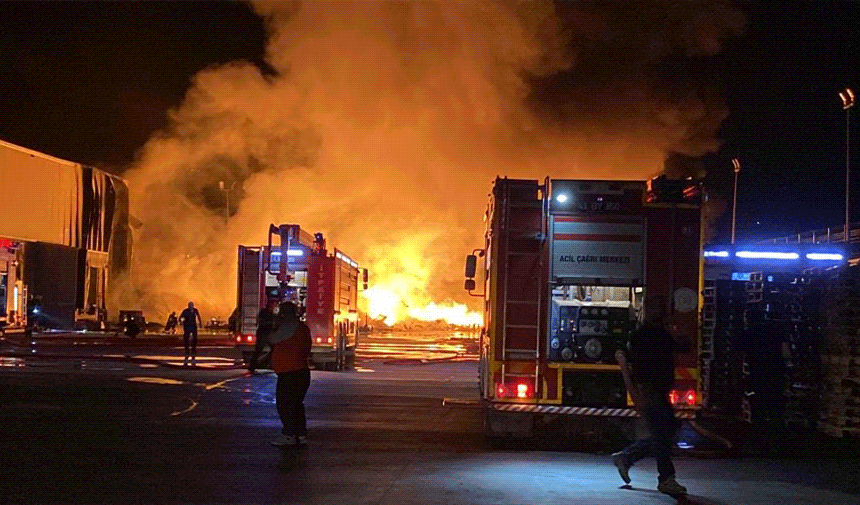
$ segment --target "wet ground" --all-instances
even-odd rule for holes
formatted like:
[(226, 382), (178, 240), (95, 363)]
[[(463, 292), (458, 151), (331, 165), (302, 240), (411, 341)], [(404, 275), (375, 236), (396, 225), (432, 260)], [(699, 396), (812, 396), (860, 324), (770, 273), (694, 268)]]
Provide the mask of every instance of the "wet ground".
[(343, 372), (313, 371), (307, 404), (310, 434), (308, 448), (281, 450), (267, 444), (280, 429), (273, 401), (275, 377), (269, 373), (252, 376), (234, 365), (235, 351), (206, 338), (198, 360), (210, 367), (181, 367), (182, 347), (144, 342), (47, 342), (0, 342), (0, 455), (0, 503), (293, 503), (316, 504), (550, 504), (655, 503), (750, 504), (860, 503), (860, 460), (857, 455), (815, 453), (800, 457), (702, 459), (682, 456), (676, 460), (680, 481), (690, 488), (691, 498), (681, 502), (654, 491), (655, 468), (649, 460), (633, 469), (633, 488), (625, 489), (605, 454), (567, 452), (562, 445), (549, 451), (520, 446), (515, 450), (494, 450), (483, 438), (477, 395), (476, 363), (465, 339), (454, 335), (422, 334), (367, 338), (355, 370)]

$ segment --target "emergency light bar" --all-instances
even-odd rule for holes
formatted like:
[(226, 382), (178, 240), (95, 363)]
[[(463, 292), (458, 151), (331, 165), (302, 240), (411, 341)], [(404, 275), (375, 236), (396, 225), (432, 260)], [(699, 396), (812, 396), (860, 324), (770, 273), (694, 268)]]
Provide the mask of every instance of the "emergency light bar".
[[(289, 257), (290, 256), (302, 256), (304, 255), (304, 251), (300, 249), (289, 249), (287, 253)], [(276, 250), (271, 252), (271, 256), (275, 257), (279, 257), (281, 256), (281, 252)]]
[(358, 268), (358, 263), (353, 260), (344, 254), (338, 251), (336, 251), (336, 257), (344, 261), (354, 268)]

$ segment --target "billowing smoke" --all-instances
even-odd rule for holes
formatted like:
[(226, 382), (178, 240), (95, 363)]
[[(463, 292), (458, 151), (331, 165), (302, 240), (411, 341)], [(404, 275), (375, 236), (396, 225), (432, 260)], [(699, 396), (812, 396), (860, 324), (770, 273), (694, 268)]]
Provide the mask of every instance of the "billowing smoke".
[(145, 312), (161, 315), (194, 300), (206, 314), (226, 316), (235, 304), (235, 243), (263, 244), (269, 223), (298, 223), (310, 231), (321, 231), (336, 246), (369, 268), (378, 302), (403, 315), (436, 303), (464, 302), (461, 267), (464, 255), (483, 244), (483, 215), (491, 182), (496, 175), (529, 178), (642, 178), (660, 171), (669, 152), (695, 156), (716, 148), (715, 131), (726, 113), (723, 103), (700, 78), (699, 68), (720, 49), (720, 40), (741, 32), (745, 18), (729, 4), (714, 1), (580, 2), (462, 1), (285, 2), (253, 3), (268, 25), (267, 72), (242, 61), (198, 73), (182, 105), (170, 113), (170, 128), (154, 136), (142, 149), (138, 163), (128, 172), (134, 216), (142, 222), (134, 242), (134, 291)]

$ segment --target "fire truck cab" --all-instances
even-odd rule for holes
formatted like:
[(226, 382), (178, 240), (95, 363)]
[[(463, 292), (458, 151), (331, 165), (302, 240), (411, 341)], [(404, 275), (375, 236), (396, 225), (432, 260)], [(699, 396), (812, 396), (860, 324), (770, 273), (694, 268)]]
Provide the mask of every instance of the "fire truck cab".
[[(329, 255), (322, 233), (311, 235), (295, 224), (277, 226), (270, 225), (268, 246), (238, 246), (238, 280), (235, 342), (246, 363), (254, 351), (258, 312), (271, 303), (292, 302), (297, 305), (301, 318), (309, 326), (313, 343), (311, 361), (316, 368), (339, 370), (354, 363), (356, 348), (358, 344), (358, 292), (360, 275), (366, 289), (367, 269), (360, 269), (355, 261), (337, 249)], [(273, 235), (279, 240), (272, 244)]]
[(466, 287), (472, 294), (478, 257), (483, 257), (482, 294), (486, 305), (480, 345), (480, 385), (488, 435), (530, 437), (541, 423), (563, 416), (575, 416), (606, 420), (636, 417), (614, 353), (627, 340), (646, 304), (662, 305), (681, 352), (676, 355), (676, 382), (671, 397), (680, 417), (691, 417), (700, 405), (699, 362), (699, 315), (702, 272), (701, 252), (700, 183), (691, 180), (673, 181), (661, 177), (647, 181), (571, 180), (527, 180), (496, 178), (485, 217), (487, 225), (485, 247), (467, 257)]

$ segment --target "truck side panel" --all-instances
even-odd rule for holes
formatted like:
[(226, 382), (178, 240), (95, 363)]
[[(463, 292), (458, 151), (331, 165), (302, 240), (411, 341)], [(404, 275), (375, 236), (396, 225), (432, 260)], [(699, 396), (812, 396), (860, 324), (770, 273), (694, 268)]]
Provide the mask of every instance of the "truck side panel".
[(309, 258), (308, 277), (308, 293), (306, 317), (306, 322), (310, 328), (312, 337), (315, 343), (318, 337), (325, 339), (333, 336), (334, 299), (335, 293), (334, 270), (334, 257), (314, 255)]

